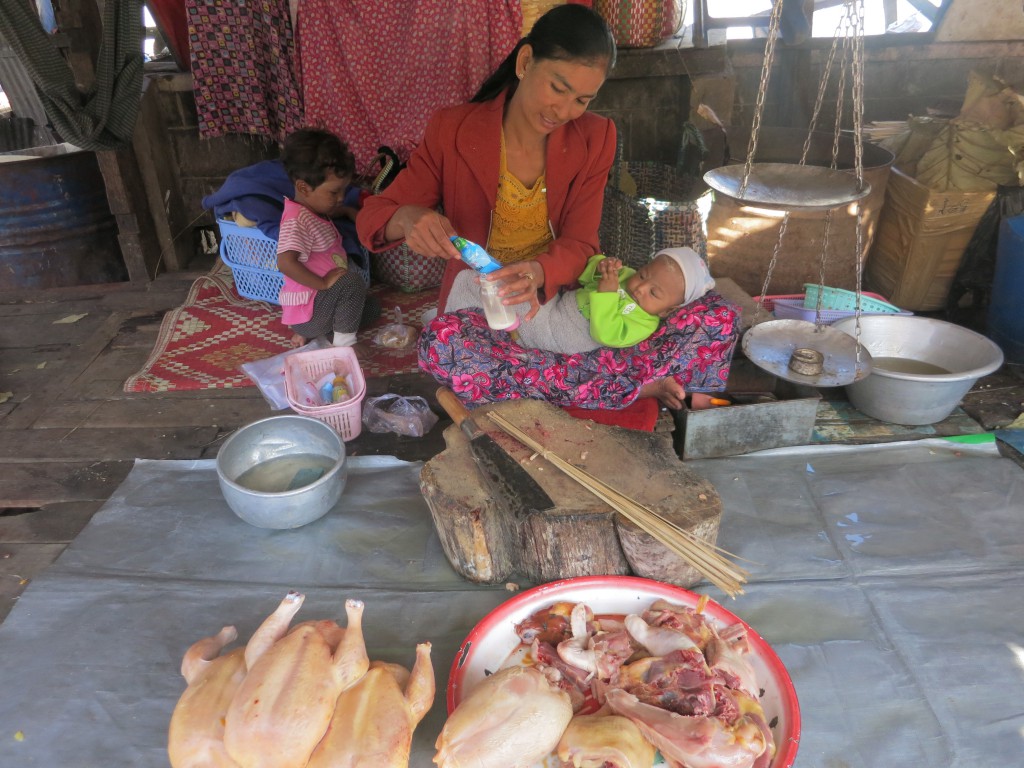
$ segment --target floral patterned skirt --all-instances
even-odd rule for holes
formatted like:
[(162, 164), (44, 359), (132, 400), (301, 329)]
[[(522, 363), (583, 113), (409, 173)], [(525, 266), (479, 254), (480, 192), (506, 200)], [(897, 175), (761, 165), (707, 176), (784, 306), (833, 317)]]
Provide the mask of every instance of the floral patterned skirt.
[(519, 346), (508, 332), (490, 330), (481, 311), (466, 309), (438, 316), (425, 327), (419, 338), (419, 367), (468, 402), (495, 402), (520, 398), (542, 399), (562, 407), (617, 410), (632, 404), (643, 385), (672, 375), (689, 392), (715, 392), (724, 390), (738, 334), (736, 308), (717, 293), (710, 292), (670, 316), (652, 336), (634, 346), (620, 349), (604, 348), (585, 353), (561, 354)]

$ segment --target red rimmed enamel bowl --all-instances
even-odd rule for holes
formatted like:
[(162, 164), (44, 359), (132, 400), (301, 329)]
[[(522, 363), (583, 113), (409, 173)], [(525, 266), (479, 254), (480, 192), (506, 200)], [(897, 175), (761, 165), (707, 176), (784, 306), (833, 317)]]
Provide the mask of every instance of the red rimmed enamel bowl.
[[(560, 601), (585, 603), (597, 614), (620, 614), (639, 613), (660, 599), (695, 609), (701, 596), (679, 587), (643, 578), (624, 576), (595, 576), (569, 579), (545, 584), (520, 593), (493, 610), (477, 624), (462, 643), (451, 668), (447, 689), (447, 706), (449, 715), (466, 695), (489, 674), (511, 663), (520, 642), (515, 630), (516, 625), (541, 609)], [(774, 737), (777, 752), (769, 768), (789, 768), (795, 760), (799, 744), (801, 722), (797, 696), (788, 672), (774, 651), (754, 629), (711, 599), (702, 611), (718, 629), (739, 623), (746, 627), (751, 654), (748, 658), (764, 693), (760, 700)]]

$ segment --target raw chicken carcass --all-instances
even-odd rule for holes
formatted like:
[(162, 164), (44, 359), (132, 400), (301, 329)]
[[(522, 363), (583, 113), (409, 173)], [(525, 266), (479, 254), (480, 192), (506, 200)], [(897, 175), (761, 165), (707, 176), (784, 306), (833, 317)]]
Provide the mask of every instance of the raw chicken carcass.
[(363, 677), (369, 666), (361, 625), (363, 602), (349, 599), (345, 605), (349, 623), (333, 655), (329, 641), (316, 622), (300, 625), (268, 648), (256, 658), (229, 707), (226, 718), (224, 741), (228, 752), (241, 768), (304, 768), (331, 721), (338, 698), (342, 692)]
[(657, 747), (669, 765), (691, 768), (754, 768), (769, 764), (763, 758), (770, 758), (772, 746), (766, 739), (761, 725), (756, 719), (743, 715), (731, 726), (718, 717), (684, 716), (641, 702), (634, 696), (620, 689), (612, 689), (607, 692), (605, 701), (613, 711), (632, 720), (647, 740)]
[(423, 643), (416, 647), (416, 660), (411, 673), (399, 665), (372, 661), (369, 671), (356, 684), (344, 691), (338, 699), (330, 726), (310, 758), (307, 768), (408, 768), (414, 729), (432, 706), (435, 692), (435, 681), (430, 657), (431, 643)]
[(186, 654), (181, 667), (189, 686), (178, 700), (171, 718), (168, 735), (168, 754), (172, 768), (238, 768), (226, 751), (223, 742), (223, 719), (231, 699), (245, 675), (244, 649), (240, 647), (224, 655), (219, 655), (222, 649), (237, 637), (236, 628), (229, 626), (213, 637), (205, 638), (194, 644)]
[(168, 754), (172, 768), (237, 768), (237, 764), (227, 753), (224, 743), (224, 724), (228, 707), (247, 672), (246, 655), (252, 649), (254, 657), (283, 636), (291, 619), (302, 604), (304, 596), (294, 591), (288, 593), (276, 609), (257, 629), (246, 648), (239, 648), (220, 656), (224, 647), (236, 639), (237, 632), (234, 626), (224, 627), (217, 635), (199, 640), (184, 655), (181, 671), (189, 685), (175, 706), (170, 723), (168, 737)]
[(720, 674), (730, 687), (738, 689), (756, 698), (759, 693), (759, 688), (754, 670), (747, 657), (749, 650), (746, 638), (746, 630), (741, 624), (724, 629), (721, 633), (716, 632), (707, 645), (705, 651), (707, 660), (712, 670)]
[(643, 736), (637, 726), (627, 718), (616, 715), (580, 715), (573, 718), (560, 740), (557, 749), (557, 755), (560, 760), (577, 768), (652, 768), (656, 750)]
[(653, 626), (637, 615), (627, 615), (624, 621), (626, 628), (632, 637), (654, 656), (663, 656), (676, 650), (682, 650), (699, 649), (698, 645), (685, 632), (671, 626)]
[(536, 667), (516, 667), (503, 669), (481, 681), (449, 716), (436, 743), (437, 751), (433, 761), (441, 768), (527, 768), (542, 759), (555, 749), (573, 714), (568, 694), (551, 685), (542, 671)]

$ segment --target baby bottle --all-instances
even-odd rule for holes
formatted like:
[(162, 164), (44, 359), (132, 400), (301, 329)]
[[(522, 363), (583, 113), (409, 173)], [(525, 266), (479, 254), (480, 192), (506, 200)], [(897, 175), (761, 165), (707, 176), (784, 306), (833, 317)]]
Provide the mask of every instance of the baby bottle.
[[(512, 309), (502, 304), (502, 299), (498, 294), (500, 283), (481, 279), (480, 283), (482, 304), (489, 327), (495, 330), (511, 330), (518, 326), (518, 317)], [(457, 236), (452, 236), (451, 240), (460, 253), (465, 262), (482, 276), (501, 268), (501, 264), (488, 254), (485, 249), (473, 242)]]
[(519, 319), (513, 310), (502, 303), (502, 297), (498, 295), (501, 286), (500, 282), (493, 282), (481, 277), (480, 281), (481, 297), (484, 311), (489, 327), (495, 330), (512, 330), (518, 326)]

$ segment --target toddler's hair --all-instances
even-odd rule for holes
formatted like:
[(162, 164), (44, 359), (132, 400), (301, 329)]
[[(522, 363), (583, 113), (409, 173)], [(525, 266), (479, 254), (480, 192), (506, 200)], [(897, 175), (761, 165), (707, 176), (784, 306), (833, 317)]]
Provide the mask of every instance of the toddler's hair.
[(285, 169), (290, 179), (294, 182), (301, 180), (315, 188), (323, 184), (330, 172), (341, 178), (353, 176), (355, 171), (355, 161), (352, 153), (341, 139), (329, 131), (313, 128), (302, 128), (286, 136), (281, 157)]

